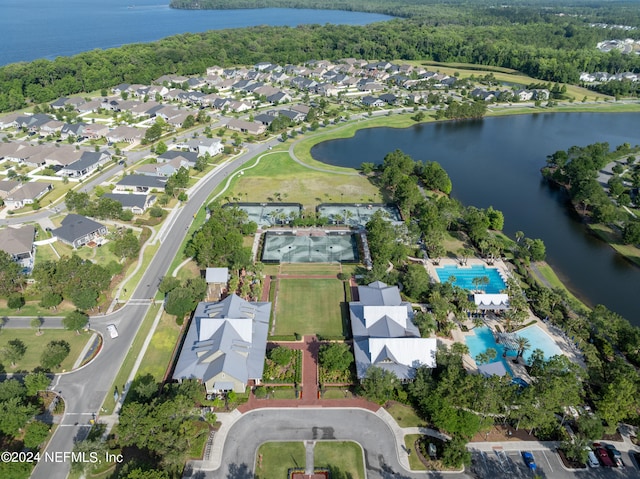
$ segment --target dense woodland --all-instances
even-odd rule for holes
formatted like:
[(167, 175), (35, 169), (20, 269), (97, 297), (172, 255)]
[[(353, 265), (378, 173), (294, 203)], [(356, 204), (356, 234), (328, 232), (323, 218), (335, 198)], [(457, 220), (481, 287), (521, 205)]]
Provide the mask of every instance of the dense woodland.
[[(392, 5), (394, 15), (401, 14), (405, 5), (412, 10), (405, 18), (363, 26), (333, 25), (311, 25), (295, 27), (258, 27), (173, 36), (154, 43), (128, 45), (115, 49), (89, 51), (75, 56), (6, 65), (0, 69), (0, 111), (12, 111), (34, 103), (48, 102), (62, 96), (105, 89), (123, 82), (148, 84), (162, 75), (171, 73), (187, 75), (203, 74), (208, 66), (251, 65), (261, 61), (298, 64), (313, 59), (337, 59), (347, 57), (398, 60), (430, 60), (444, 62), (462, 62), (513, 68), (540, 80), (578, 83), (580, 71), (640, 71), (640, 55), (621, 55), (618, 51), (603, 54), (595, 48), (597, 42), (614, 37), (639, 37), (640, 30), (625, 31), (591, 27), (590, 22), (598, 21), (640, 25), (640, 15), (631, 9), (630, 3), (606, 3), (602, 6), (560, 7), (541, 8), (541, 3), (498, 9), (482, 3), (478, 5), (449, 4), (425, 5), (403, 0)], [(386, 2), (362, 2), (358, 9), (379, 11)], [(313, 3), (299, 2), (299, 6), (313, 7)], [(557, 14), (561, 11), (571, 11), (573, 16)]]

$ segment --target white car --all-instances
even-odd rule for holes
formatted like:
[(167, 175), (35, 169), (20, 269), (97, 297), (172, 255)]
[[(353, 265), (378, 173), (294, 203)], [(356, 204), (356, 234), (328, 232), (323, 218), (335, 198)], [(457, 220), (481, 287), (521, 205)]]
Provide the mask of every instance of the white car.
[(111, 338), (117, 338), (119, 334), (118, 333), (116, 326), (114, 324), (110, 324), (107, 326), (107, 330), (109, 333)]

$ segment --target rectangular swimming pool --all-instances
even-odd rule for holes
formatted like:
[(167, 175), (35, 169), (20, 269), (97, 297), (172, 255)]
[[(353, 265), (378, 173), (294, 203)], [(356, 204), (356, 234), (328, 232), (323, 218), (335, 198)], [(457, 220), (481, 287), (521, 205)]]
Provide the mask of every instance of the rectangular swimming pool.
[[(501, 275), (501, 272), (496, 268), (487, 267), (483, 265), (474, 265), (470, 267), (461, 267), (454, 265), (452, 266), (444, 266), (435, 268), (437, 274), (440, 282), (447, 282), (451, 277), (455, 277), (453, 284), (467, 290), (473, 290), (478, 289), (482, 290), (487, 294), (497, 294), (506, 289), (506, 284)], [(474, 285), (473, 279), (477, 277), (486, 277), (490, 280), (488, 284), (482, 284), (478, 286)]]

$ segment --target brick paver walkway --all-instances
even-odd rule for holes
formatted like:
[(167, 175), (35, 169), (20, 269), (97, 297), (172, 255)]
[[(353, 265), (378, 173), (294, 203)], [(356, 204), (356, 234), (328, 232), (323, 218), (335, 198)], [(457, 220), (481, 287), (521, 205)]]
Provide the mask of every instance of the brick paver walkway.
[(319, 399), (318, 394), (317, 360), (319, 348), (321, 344), (315, 336), (304, 336), (302, 342), (295, 342), (279, 343), (289, 348), (302, 350), (303, 354), (302, 363), (302, 397), (298, 399), (258, 399), (251, 393), (248, 402), (238, 407), (239, 412), (244, 413), (254, 409), (264, 408), (307, 407), (359, 407), (375, 412), (380, 409), (379, 405), (362, 398), (328, 399)]

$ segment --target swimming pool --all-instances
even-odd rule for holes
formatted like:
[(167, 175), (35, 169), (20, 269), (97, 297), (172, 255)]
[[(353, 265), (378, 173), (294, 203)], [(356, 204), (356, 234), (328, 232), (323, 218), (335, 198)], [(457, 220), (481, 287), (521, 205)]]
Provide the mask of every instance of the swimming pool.
[[(474, 334), (466, 336), (465, 341), (470, 351), (470, 355), (474, 360), (477, 355), (485, 352), (489, 348), (494, 348), (497, 352), (496, 360), (501, 360), (506, 367), (507, 371), (511, 372), (508, 361), (503, 358), (504, 349), (504, 345), (495, 342), (494, 334), (489, 327), (484, 326), (473, 329)], [(533, 325), (516, 332), (516, 336), (521, 336), (529, 340), (531, 347), (525, 351), (523, 357), (527, 363), (535, 349), (541, 349), (544, 353), (545, 360), (553, 356), (562, 354), (561, 350), (549, 335), (537, 325)], [(513, 358), (518, 352), (511, 349), (508, 354), (508, 358)]]
[[(456, 278), (453, 284), (467, 290), (481, 289), (487, 294), (497, 294), (506, 289), (506, 285), (501, 275), (501, 272), (496, 268), (488, 268), (483, 265), (474, 265), (470, 267), (461, 267), (454, 265), (452, 266), (444, 266), (435, 268), (437, 274), (441, 282), (446, 282), (452, 276)], [(486, 276), (489, 280), (489, 284), (476, 286), (473, 282), (473, 278)]]

